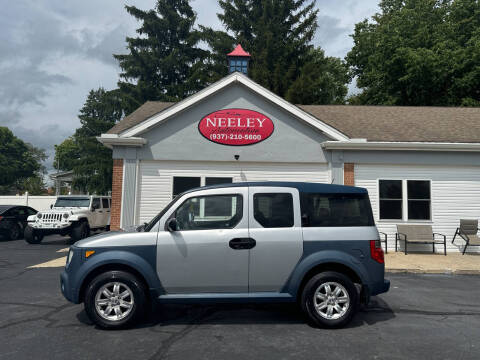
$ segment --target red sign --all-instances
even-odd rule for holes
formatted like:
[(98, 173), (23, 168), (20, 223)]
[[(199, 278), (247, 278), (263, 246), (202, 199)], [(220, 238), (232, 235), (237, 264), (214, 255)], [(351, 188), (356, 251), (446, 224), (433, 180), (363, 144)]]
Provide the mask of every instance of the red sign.
[(274, 129), (273, 121), (261, 113), (252, 110), (242, 109), (224, 109), (212, 113), (204, 117), (199, 123), (198, 127), (201, 134), (210, 141), (221, 144), (235, 146), (251, 145), (262, 141), (270, 137)]

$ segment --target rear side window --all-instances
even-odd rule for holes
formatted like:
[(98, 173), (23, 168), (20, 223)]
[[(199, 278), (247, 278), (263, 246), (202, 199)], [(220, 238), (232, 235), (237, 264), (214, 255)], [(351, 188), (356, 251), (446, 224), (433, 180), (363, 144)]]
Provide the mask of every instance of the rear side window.
[(102, 198), (102, 205), (104, 209), (108, 209), (110, 206), (109, 207), (109, 202), (107, 198)]
[(360, 226), (374, 226), (374, 222), (369, 199), (367, 194), (330, 194), (302, 193), (301, 198), (302, 226), (307, 227), (337, 227)]
[(254, 195), (254, 217), (257, 222), (265, 228), (275, 228), (292, 227), (294, 224), (293, 201), (292, 195), (289, 193), (258, 193)]

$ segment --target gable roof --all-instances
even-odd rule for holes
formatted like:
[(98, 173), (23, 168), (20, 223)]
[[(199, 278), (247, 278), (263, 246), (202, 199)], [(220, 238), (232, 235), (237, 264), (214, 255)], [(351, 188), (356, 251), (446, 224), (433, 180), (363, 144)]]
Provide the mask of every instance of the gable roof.
[(314, 116), (318, 119), (343, 132), (351, 138), (362, 138), (368, 141), (397, 142), (421, 142), (480, 143), (480, 108), (452, 107), (418, 107), (396, 106), (361, 106), (339, 105), (302, 105), (301, 108)]
[[(373, 106), (327, 105), (299, 105), (300, 108), (312, 115), (317, 119), (337, 129), (351, 138), (362, 138), (371, 141), (420, 142), (480, 143), (480, 108), (428, 107)], [(106, 133), (113, 134), (118, 134), (171, 107), (174, 103), (148, 101), (134, 112), (119, 122)]]
[(176, 103), (168, 102), (152, 101), (148, 101), (133, 112), (124, 118), (107, 131), (107, 134), (119, 134), (124, 131), (138, 124), (154, 115), (159, 113)]
[[(240, 72), (235, 72), (181, 101), (167, 107), (166, 103), (160, 103), (158, 107), (163, 106), (163, 110), (150, 116), (147, 115), (153, 112), (153, 108), (157, 105), (147, 103), (121, 121), (105, 135), (100, 138), (107, 138), (112, 141), (112, 135), (116, 134), (120, 138), (137, 138), (140, 134), (161, 123), (176, 114), (187, 109), (200, 101), (213, 95), (217, 92), (234, 83), (241, 84), (260, 96), (283, 109), (299, 119), (320, 131), (333, 140), (341, 141), (348, 140), (348, 137), (340, 131), (330, 126), (270, 91), (256, 83)], [(114, 129), (118, 124), (118, 128)], [(143, 117), (143, 114), (148, 117)]]

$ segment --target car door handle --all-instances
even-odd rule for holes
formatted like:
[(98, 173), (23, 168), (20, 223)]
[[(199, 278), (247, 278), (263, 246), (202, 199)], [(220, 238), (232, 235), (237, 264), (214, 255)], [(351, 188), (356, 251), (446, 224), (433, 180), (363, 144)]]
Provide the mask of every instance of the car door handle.
[(229, 245), (231, 248), (235, 250), (248, 249), (255, 247), (256, 243), (255, 239), (249, 238), (235, 238), (231, 240), (230, 239)]
[(100, 213), (103, 213), (103, 211), (101, 210), (97, 211)]

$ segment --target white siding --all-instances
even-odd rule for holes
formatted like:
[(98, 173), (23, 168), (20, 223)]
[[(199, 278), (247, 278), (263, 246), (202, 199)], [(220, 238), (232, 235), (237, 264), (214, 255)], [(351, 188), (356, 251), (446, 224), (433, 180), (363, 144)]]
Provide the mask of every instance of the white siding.
[[(394, 250), (396, 229), (395, 225), (399, 223), (414, 223), (432, 224), (433, 231), (447, 235), (447, 251), (456, 251), (463, 250), (464, 241), (457, 238), (452, 246), (451, 241), (456, 229), (459, 225), (459, 219), (480, 219), (480, 167), (431, 166), (415, 165), (387, 165), (355, 164), (355, 186), (367, 188), (371, 200), (374, 216), (379, 230), (388, 233), (389, 250)], [(431, 180), (432, 221), (391, 221), (379, 220), (378, 185), (378, 179)], [(426, 250), (431, 249), (431, 245), (412, 245), (412, 250)], [(480, 247), (468, 247), (467, 252), (477, 252)], [(443, 250), (443, 246), (437, 245), (437, 251)], [(403, 250), (403, 241), (401, 246)]]
[(284, 163), (249, 163), (191, 162), (141, 161), (140, 166), (138, 184), (137, 215), (136, 223), (142, 223), (151, 219), (172, 200), (173, 176), (197, 176), (202, 177), (201, 184), (205, 184), (205, 177), (232, 177), (234, 182), (247, 181), (301, 181), (330, 183), (330, 172), (327, 164), (308, 164), (300, 163), (296, 164)]

